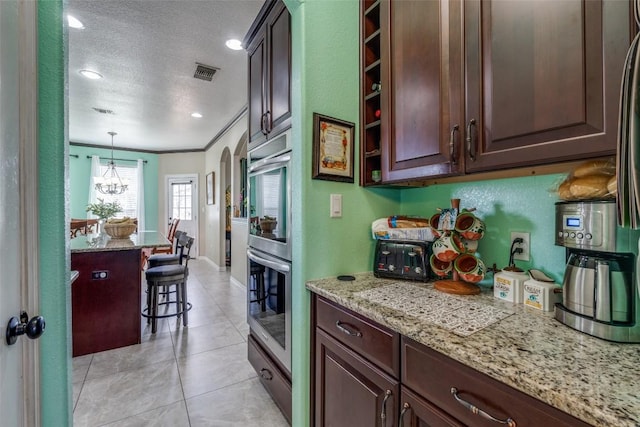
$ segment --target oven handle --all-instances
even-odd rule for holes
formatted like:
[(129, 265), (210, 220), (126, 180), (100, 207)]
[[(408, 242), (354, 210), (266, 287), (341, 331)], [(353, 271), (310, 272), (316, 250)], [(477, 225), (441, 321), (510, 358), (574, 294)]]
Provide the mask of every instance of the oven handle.
[(291, 159), (291, 153), (287, 153), (282, 155), (270, 158), (260, 160), (256, 162), (249, 167), (249, 172), (251, 173), (256, 172), (267, 167), (282, 165), (288, 163)]
[(282, 272), (290, 272), (290, 267), (288, 264), (270, 260), (264, 258), (258, 255), (250, 249), (248, 249), (247, 254), (248, 258), (253, 261), (259, 263), (268, 267), (274, 270)]

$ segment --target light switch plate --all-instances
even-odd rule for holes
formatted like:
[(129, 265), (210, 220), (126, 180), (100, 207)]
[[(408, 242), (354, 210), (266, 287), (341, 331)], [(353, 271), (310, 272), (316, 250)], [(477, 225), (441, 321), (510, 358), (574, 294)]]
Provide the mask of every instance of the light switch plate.
[(342, 194), (330, 194), (330, 217), (333, 218), (342, 217)]

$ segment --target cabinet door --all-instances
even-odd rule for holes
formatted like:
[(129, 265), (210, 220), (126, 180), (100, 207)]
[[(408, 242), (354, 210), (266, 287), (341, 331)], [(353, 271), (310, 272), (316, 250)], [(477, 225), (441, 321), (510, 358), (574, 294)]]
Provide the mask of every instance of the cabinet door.
[(266, 140), (266, 132), (264, 128), (263, 115), (265, 108), (265, 100), (263, 95), (265, 90), (265, 73), (266, 61), (265, 47), (266, 41), (264, 32), (256, 36), (249, 47), (248, 52), (248, 70), (249, 74), (248, 89), (249, 96), (248, 117), (248, 122), (249, 142), (252, 144), (257, 144), (261, 141)]
[(382, 57), (384, 64), (382, 71), (382, 119), (387, 125), (382, 127), (383, 181), (390, 181), (455, 174), (462, 170), (460, 163), (462, 130), (461, 57), (461, 2), (445, 0), (390, 0), (388, 8), (383, 8), (382, 29), (383, 40)]
[(267, 107), (265, 113), (267, 114), (268, 132), (275, 134), (289, 127), (291, 112), (290, 89), (291, 63), (291, 52), (290, 15), (284, 4), (280, 2), (275, 8), (271, 15), (268, 25), (269, 43), (269, 67)]
[(323, 331), (316, 328), (316, 339), (315, 370), (316, 374), (315, 389), (315, 426), (320, 427), (328, 426), (373, 427), (387, 427), (396, 425), (397, 415), (396, 407), (398, 401), (399, 383), (378, 368), (332, 338)]
[(401, 393), (400, 406), (399, 427), (464, 427), (464, 425), (445, 413), (439, 408), (422, 398), (412, 392), (403, 386)]
[(623, 64), (630, 39), (629, 22), (630, 2), (613, 0), (513, 1), (507, 0), (465, 2), (466, 72), (467, 97), (466, 102), (466, 120), (475, 122), (469, 129), (466, 164), (466, 171), (488, 170), (590, 157), (615, 153), (619, 90)]

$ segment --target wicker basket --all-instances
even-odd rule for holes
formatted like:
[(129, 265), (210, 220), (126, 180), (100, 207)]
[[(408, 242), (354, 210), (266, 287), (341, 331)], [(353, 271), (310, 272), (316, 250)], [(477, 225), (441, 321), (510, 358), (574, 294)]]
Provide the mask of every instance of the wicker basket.
[(136, 224), (132, 223), (125, 223), (117, 224), (119, 223), (113, 224), (107, 223), (103, 225), (105, 231), (112, 239), (127, 239), (134, 232), (136, 228)]

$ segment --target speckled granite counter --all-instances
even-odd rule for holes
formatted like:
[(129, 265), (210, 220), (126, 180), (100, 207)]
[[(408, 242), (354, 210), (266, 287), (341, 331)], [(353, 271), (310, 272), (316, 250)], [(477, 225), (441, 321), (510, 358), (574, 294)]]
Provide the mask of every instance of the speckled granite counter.
[(71, 253), (86, 252), (109, 251), (126, 250), (147, 248), (162, 247), (170, 246), (170, 243), (162, 233), (155, 231), (145, 231), (133, 234), (127, 239), (112, 239), (106, 234), (101, 236), (94, 234), (79, 236), (70, 240), (70, 245)]
[[(555, 320), (552, 313), (545, 313), (520, 305), (516, 305), (495, 299), (489, 290), (477, 296), (450, 296), (462, 301), (494, 308), (499, 311), (513, 313), (468, 336), (463, 336), (404, 311), (402, 305), (392, 309), (390, 304), (382, 304), (363, 298), (361, 292), (398, 283), (406, 285), (407, 293), (418, 287), (433, 289), (433, 285), (375, 278), (372, 273), (355, 274), (357, 280), (349, 282), (332, 278), (309, 281), (305, 286), (311, 291), (363, 315), (483, 373), (595, 426), (640, 426), (640, 344), (620, 344), (604, 341), (573, 330)], [(388, 287), (397, 293), (401, 293), (404, 286)]]

